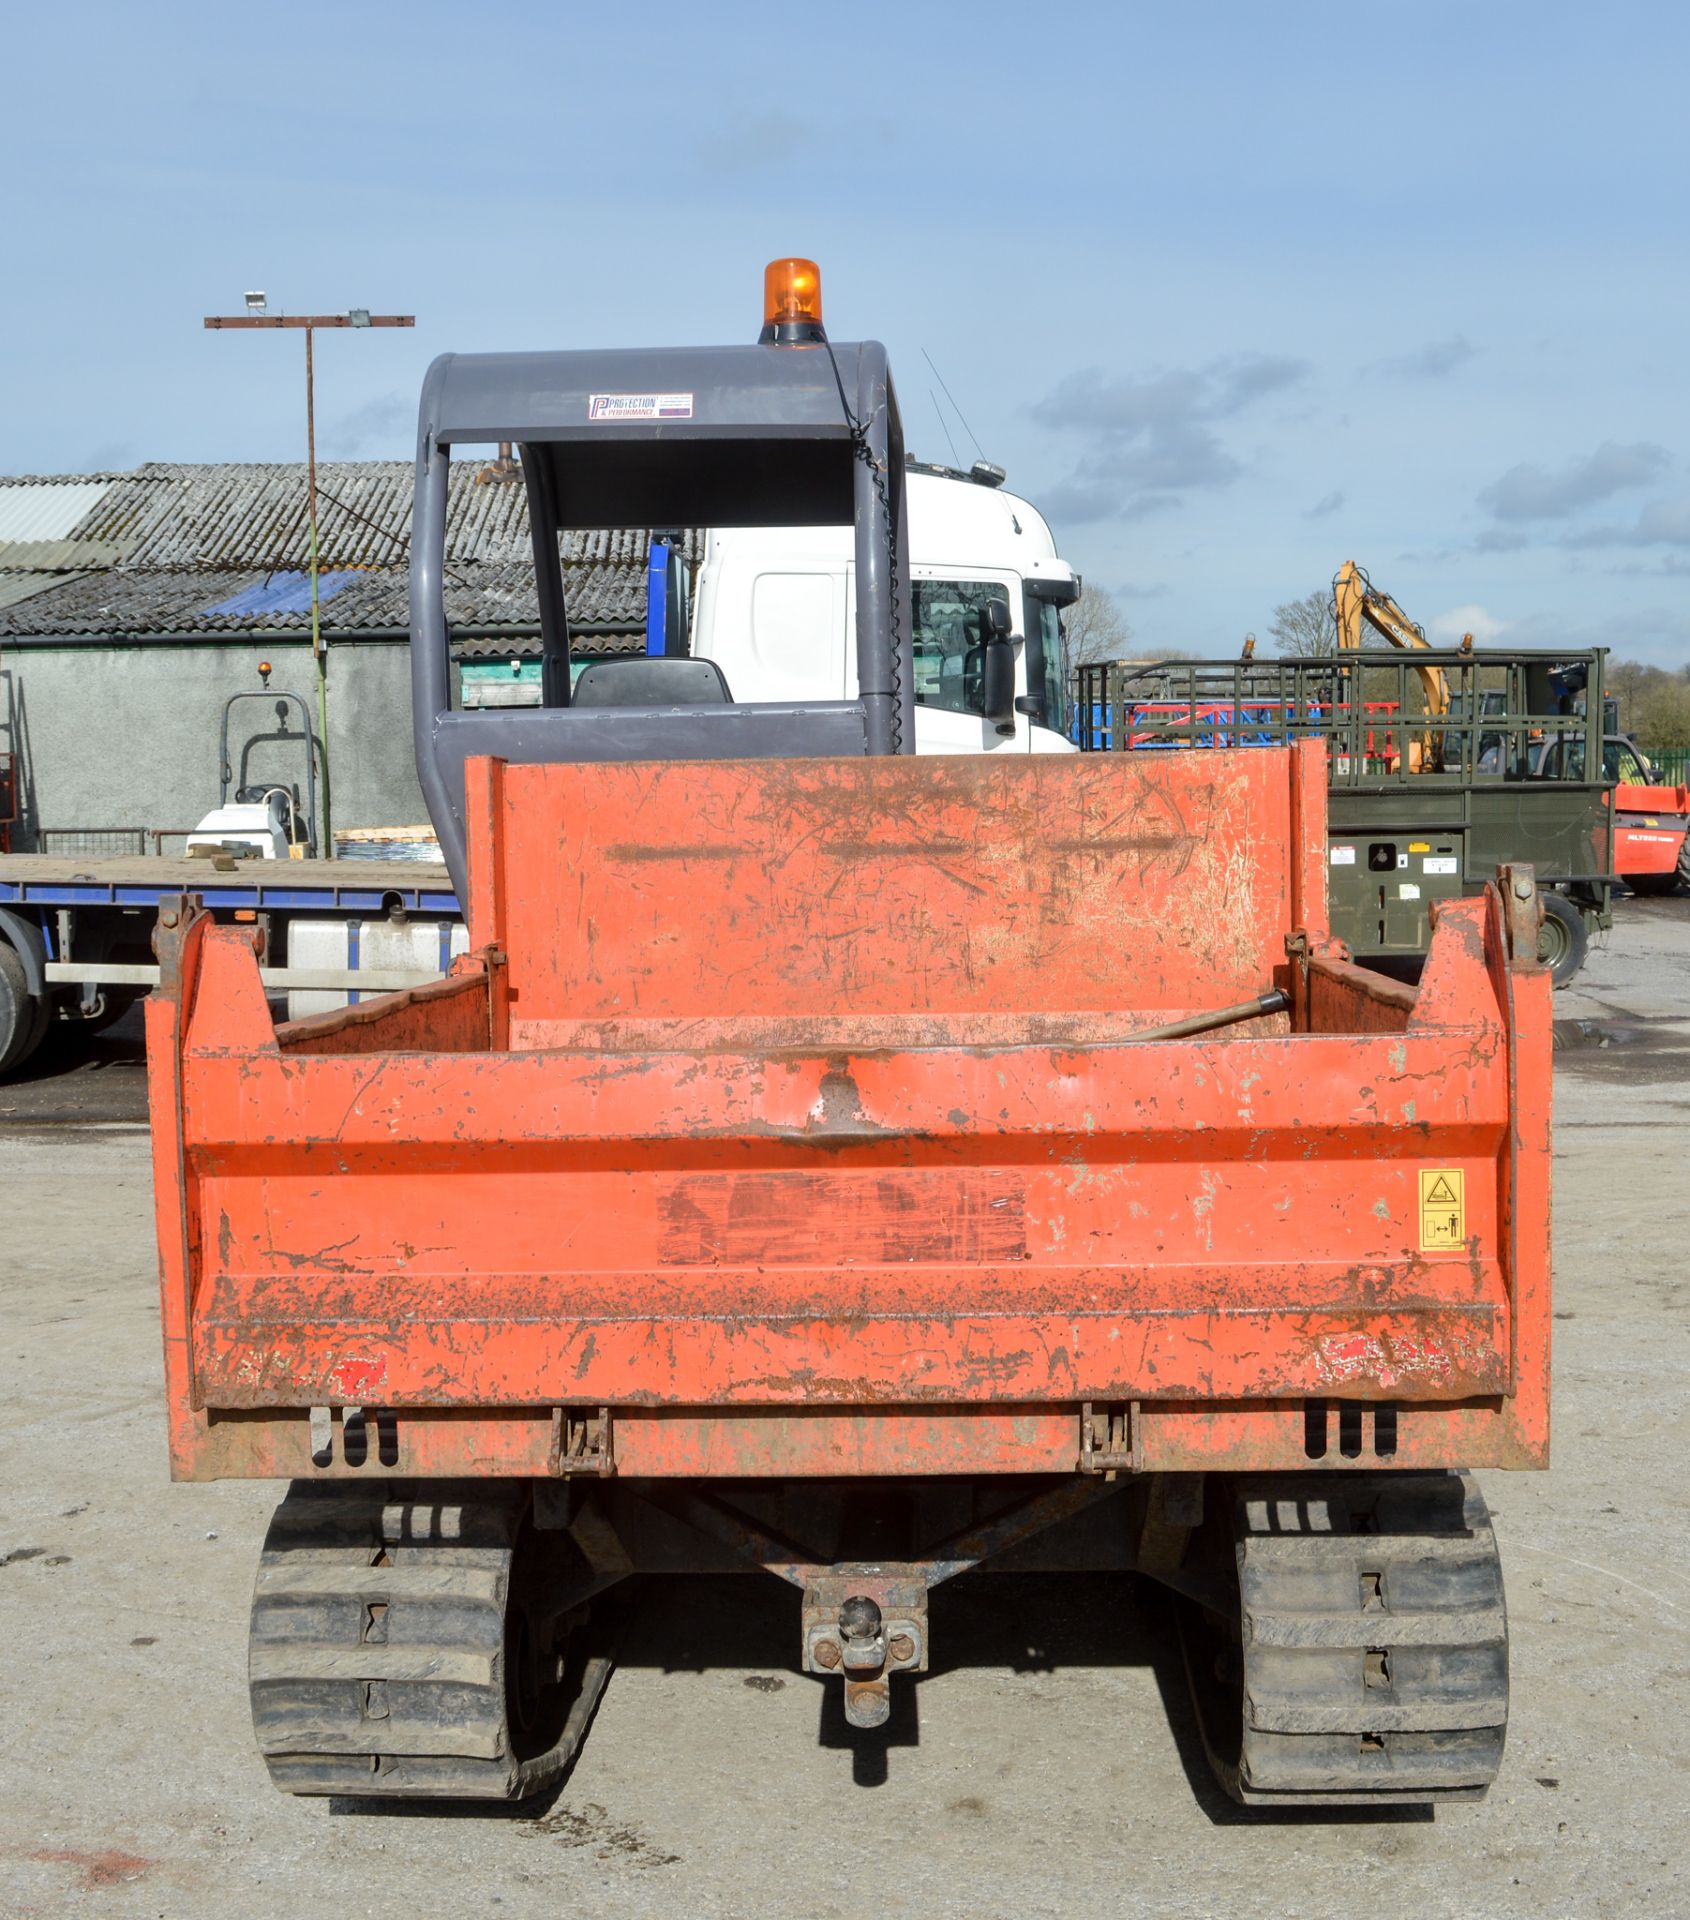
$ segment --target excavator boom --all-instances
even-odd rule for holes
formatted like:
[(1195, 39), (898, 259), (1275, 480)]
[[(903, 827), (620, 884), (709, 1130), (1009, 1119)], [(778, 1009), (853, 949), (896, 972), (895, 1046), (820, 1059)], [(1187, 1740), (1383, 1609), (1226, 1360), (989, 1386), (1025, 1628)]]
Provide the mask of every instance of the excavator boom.
[[(1333, 581), (1333, 608), (1336, 625), (1336, 646), (1339, 651), (1359, 650), (1362, 645), (1362, 625), (1369, 625), (1392, 646), (1406, 650), (1426, 649), (1430, 646), (1423, 629), (1406, 615), (1391, 596), (1375, 589), (1366, 571), (1353, 561), (1345, 561)], [(1439, 668), (1429, 666), (1418, 670), (1426, 695), (1428, 713), (1440, 717), (1447, 715), (1450, 704), (1447, 678)], [(1465, 635), (1462, 645), (1471, 646), (1472, 635)]]

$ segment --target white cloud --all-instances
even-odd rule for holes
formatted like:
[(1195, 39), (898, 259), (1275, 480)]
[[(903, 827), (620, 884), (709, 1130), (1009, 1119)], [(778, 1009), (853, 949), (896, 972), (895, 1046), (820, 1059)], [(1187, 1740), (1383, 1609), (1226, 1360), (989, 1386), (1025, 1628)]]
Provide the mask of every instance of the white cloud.
[(1477, 351), (1463, 334), (1458, 334), (1448, 338), (1428, 343), (1409, 353), (1381, 362), (1382, 369), (1389, 374), (1404, 379), (1436, 379), (1446, 376), (1473, 358)]
[(416, 402), (394, 390), (374, 396), (320, 428), (320, 455), (335, 459), (405, 457), (414, 431)]
[(1690, 495), (1656, 500), (1646, 504), (1635, 523), (1627, 527), (1604, 526), (1584, 529), (1563, 537), (1559, 544), (1572, 549), (1609, 547), (1690, 546)]
[(1469, 604), (1456, 607), (1433, 617), (1427, 624), (1427, 637), (1437, 644), (1455, 647), (1468, 632), (1480, 645), (1492, 643), (1508, 628), (1509, 623), (1497, 618), (1481, 605)]
[(1306, 380), (1309, 363), (1288, 355), (1248, 352), (1228, 356), (1197, 368), (1108, 377), (1096, 367), (1069, 374), (1033, 412), (1081, 448), (1075, 469), (1045, 497), (1046, 511), (1063, 520), (1086, 523), (1113, 517), (1133, 519), (1177, 505), (1188, 490), (1226, 488), (1243, 473), (1243, 465), (1224, 444), (1216, 428), (1262, 400)]
[(1671, 461), (1665, 447), (1649, 442), (1623, 444), (1604, 442), (1593, 453), (1557, 469), (1527, 464), (1516, 465), (1479, 493), (1478, 500), (1498, 520), (1514, 522), (1564, 518), (1623, 491), (1647, 485), (1666, 471)]

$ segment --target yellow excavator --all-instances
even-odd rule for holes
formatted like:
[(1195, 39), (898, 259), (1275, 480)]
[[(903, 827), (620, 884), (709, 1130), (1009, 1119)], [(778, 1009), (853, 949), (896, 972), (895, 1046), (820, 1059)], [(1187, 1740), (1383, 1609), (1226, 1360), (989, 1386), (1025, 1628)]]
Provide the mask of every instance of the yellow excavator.
[[(1337, 651), (1360, 650), (1364, 622), (1392, 646), (1403, 649), (1427, 649), (1430, 644), (1421, 626), (1410, 620), (1392, 597), (1375, 588), (1365, 570), (1352, 560), (1345, 561), (1334, 577), (1332, 605), (1336, 629)], [(1440, 668), (1429, 665), (1416, 668), (1425, 691), (1427, 716), (1442, 719), (1451, 711), (1448, 679)], [(1443, 729), (1409, 742), (1410, 772), (1435, 770), (1442, 763)], [(1462, 651), (1471, 651), (1475, 637), (1469, 632), (1461, 640)]]

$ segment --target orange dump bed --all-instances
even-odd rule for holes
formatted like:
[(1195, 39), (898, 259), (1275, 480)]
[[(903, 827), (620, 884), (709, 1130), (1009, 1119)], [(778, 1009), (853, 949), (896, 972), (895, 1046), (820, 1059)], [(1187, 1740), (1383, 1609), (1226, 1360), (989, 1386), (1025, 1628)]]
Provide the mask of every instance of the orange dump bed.
[[(264, 1002), (251, 930), (216, 925), (185, 903), (160, 932), (164, 980), (147, 1007), (173, 1461), (179, 1476), (360, 1472), (335, 1410), (362, 1408), (372, 1467), (412, 1475), (692, 1475), (1070, 1471), (1088, 1459), (1143, 1468), (1534, 1464), (1547, 1454), (1549, 983), (1514, 930), (1525, 910), (1496, 891), (1443, 907), (1418, 991), (1361, 972), (1334, 951), (1325, 929), (1325, 771), (1319, 747), (1234, 753), (605, 765), (469, 764), (471, 954), (441, 984), (277, 1028)], [(1183, 1038), (1135, 1036), (1278, 990), (1289, 1009)]]

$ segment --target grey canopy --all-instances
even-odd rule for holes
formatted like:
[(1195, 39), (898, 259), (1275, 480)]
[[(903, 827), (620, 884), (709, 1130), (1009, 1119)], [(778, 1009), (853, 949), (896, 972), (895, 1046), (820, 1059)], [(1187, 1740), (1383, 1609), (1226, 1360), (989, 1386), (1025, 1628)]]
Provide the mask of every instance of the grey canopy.
[[(902, 432), (885, 349), (866, 342), (825, 346), (760, 346), (441, 356), (428, 370), (421, 397), (410, 581), (414, 725), (418, 776), (460, 898), (464, 888), (463, 765), (482, 753), (518, 762), (847, 755), (914, 751), (913, 690)], [(570, 706), (568, 620), (556, 534), (566, 528), (718, 526), (855, 525), (857, 695), (850, 701)], [(447, 469), (451, 446), (503, 442), (520, 447), (533, 532), (547, 690), (543, 707), (452, 712), (443, 580)]]

